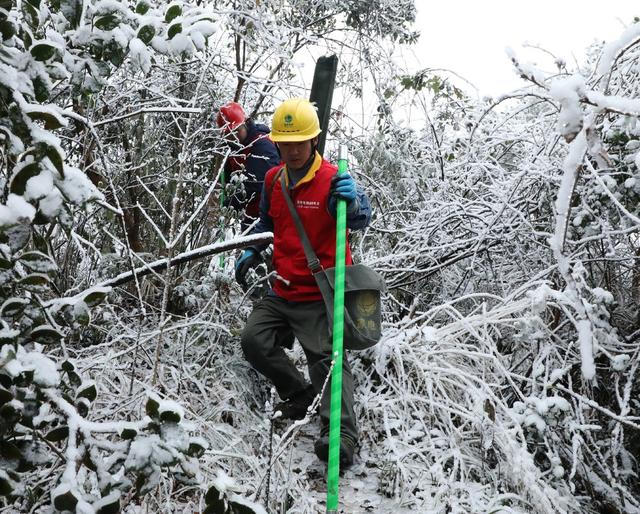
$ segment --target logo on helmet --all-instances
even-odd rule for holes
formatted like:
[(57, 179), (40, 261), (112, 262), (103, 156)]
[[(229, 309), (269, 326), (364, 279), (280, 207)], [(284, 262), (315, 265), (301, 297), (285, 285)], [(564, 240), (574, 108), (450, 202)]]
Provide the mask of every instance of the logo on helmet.
[(287, 114), (286, 116), (285, 114), (284, 121), (285, 125), (292, 125), (293, 121), (293, 117), (291, 114)]

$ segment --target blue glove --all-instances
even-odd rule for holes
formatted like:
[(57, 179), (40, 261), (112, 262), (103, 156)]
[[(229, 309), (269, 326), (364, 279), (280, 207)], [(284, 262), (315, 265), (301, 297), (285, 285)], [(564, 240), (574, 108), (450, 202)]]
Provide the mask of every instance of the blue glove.
[(357, 190), (355, 181), (349, 173), (345, 172), (346, 173), (340, 173), (333, 176), (331, 182), (330, 194), (337, 199), (339, 198), (347, 201), (347, 204), (351, 204), (357, 197)]
[(236, 263), (235, 268), (235, 277), (237, 282), (241, 285), (246, 285), (245, 277), (248, 271), (256, 265), (260, 263), (262, 259), (257, 251), (251, 248), (249, 248), (243, 252), (241, 256)]

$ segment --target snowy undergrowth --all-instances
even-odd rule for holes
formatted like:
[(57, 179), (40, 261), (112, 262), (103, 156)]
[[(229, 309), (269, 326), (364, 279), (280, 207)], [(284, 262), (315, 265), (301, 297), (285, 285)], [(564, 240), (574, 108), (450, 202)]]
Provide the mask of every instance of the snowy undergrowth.
[[(360, 449), (355, 465), (340, 482), (348, 511), (406, 512), (589, 512), (589, 507), (576, 494), (576, 485), (602, 472), (584, 457), (591, 432), (601, 430), (603, 421), (615, 424), (620, 418), (595, 410), (584, 397), (566, 395), (566, 386), (580, 369), (562, 369), (563, 355), (549, 355), (545, 338), (544, 310), (563, 298), (543, 283), (529, 290), (522, 289), (505, 298), (475, 295), (476, 308), (464, 314), (458, 309), (470, 299), (463, 297), (388, 325), (383, 341), (371, 351), (350, 354), (357, 384), (356, 399), (361, 428)], [(312, 449), (318, 426), (315, 418), (291, 425), (270, 423), (271, 386), (248, 366), (242, 356), (237, 335), (249, 307), (237, 305), (239, 295), (211, 300), (201, 312), (170, 327), (170, 343), (163, 348), (160, 378), (156, 388), (160, 394), (183, 404), (190, 433), (206, 439), (208, 448), (201, 460), (202, 483), (211, 483), (223, 472), (232, 491), (264, 506), (268, 512), (312, 513), (321, 511), (326, 494), (322, 467), (316, 460)], [(99, 410), (127, 417), (143, 409), (156, 331), (142, 330), (123, 333), (121, 325), (100, 359), (93, 347), (77, 354), (100, 380), (103, 402)], [(197, 507), (202, 501), (202, 486), (180, 487), (173, 476), (162, 476), (156, 494), (145, 499), (141, 506), (159, 510)], [(603, 484), (609, 494), (619, 494), (629, 513), (638, 507), (632, 493), (621, 484)], [(539, 346), (532, 373), (520, 368), (535, 344)], [(290, 353), (300, 366), (305, 365), (300, 348)], [(124, 512), (138, 512), (132, 504)], [(133, 378), (132, 394), (127, 392)]]

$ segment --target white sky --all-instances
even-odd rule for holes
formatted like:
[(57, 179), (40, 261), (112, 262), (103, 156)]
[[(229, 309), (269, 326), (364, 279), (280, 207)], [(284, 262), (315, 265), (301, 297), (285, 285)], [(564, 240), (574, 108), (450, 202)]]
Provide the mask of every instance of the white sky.
[(505, 52), (505, 47), (510, 46), (523, 61), (533, 62), (550, 71), (555, 71), (552, 60), (541, 51), (522, 48), (525, 43), (539, 46), (563, 58), (571, 68), (575, 57), (580, 63), (586, 47), (595, 40), (611, 41), (617, 39), (626, 25), (630, 24), (635, 16), (640, 16), (640, 4), (633, 0), (539, 0), (524, 2), (516, 0), (415, 0), (418, 11), (416, 27), (421, 33), (420, 41), (414, 51), (419, 62), (418, 68), (447, 68), (461, 75), (478, 87), (480, 95), (498, 95), (525, 85), (517, 76)]

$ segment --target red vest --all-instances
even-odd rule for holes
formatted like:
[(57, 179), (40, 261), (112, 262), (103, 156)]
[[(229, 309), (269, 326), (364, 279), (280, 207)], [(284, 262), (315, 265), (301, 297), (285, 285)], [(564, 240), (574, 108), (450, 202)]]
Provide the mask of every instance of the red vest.
[[(322, 296), (308, 267), (304, 251), (290, 212), (283, 194), (280, 182), (271, 186), (281, 166), (277, 166), (268, 171), (265, 178), (265, 191), (271, 191), (270, 206), (268, 212), (273, 221), (274, 242), (273, 265), (279, 276), (288, 281), (288, 285), (279, 278), (276, 278), (273, 288), (277, 295), (291, 301), (314, 301), (321, 300)], [(313, 179), (297, 184), (289, 193), (313, 248), (324, 269), (335, 266), (336, 220), (328, 211), (328, 198), (331, 179), (338, 169), (323, 159)], [(350, 248), (347, 244), (346, 253), (346, 265), (352, 264)]]

